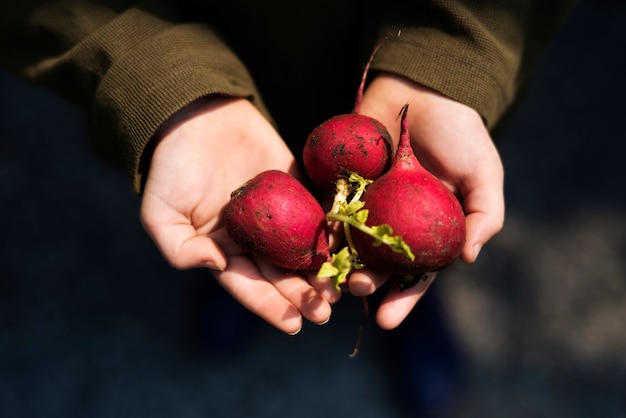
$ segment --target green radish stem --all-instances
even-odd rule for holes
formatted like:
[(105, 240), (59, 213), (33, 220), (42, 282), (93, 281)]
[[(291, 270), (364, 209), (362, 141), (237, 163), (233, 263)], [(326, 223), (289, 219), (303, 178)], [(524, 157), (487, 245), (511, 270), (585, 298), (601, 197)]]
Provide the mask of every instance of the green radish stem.
[[(364, 202), (360, 200), (367, 187), (372, 181), (353, 173), (349, 178), (341, 177), (335, 182), (335, 193), (331, 209), (326, 215), (327, 221), (337, 221), (342, 222), (347, 246), (338, 252), (331, 255), (331, 260), (323, 264), (317, 273), (317, 278), (330, 278), (335, 288), (340, 291), (340, 285), (346, 282), (349, 274), (355, 269), (359, 269), (364, 267), (359, 261), (357, 251), (352, 238), (351, 226), (373, 237), (381, 244), (389, 245), (394, 251), (403, 252), (412, 260), (414, 256), (410, 249), (399, 236), (394, 236), (391, 228), (387, 225), (382, 225), (370, 227), (365, 224), (367, 217), (368, 211), (363, 209)], [(366, 324), (369, 318), (369, 303), (367, 297), (362, 297), (363, 315), (358, 331), (355, 346), (348, 358), (353, 358), (357, 356)]]

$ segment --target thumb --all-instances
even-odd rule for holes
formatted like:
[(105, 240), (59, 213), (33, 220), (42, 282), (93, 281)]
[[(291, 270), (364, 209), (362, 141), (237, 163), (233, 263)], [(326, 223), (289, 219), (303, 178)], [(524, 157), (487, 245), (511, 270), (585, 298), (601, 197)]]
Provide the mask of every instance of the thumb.
[(227, 258), (222, 249), (212, 238), (198, 234), (195, 228), (190, 224), (181, 224), (155, 225), (147, 224), (145, 227), (148, 233), (152, 238), (164, 257), (174, 268), (182, 270), (194, 268), (208, 268), (222, 271), (226, 269), (227, 265)]
[(495, 170), (487, 173), (483, 174), (484, 181), (478, 184), (463, 195), (463, 205), (466, 212), (466, 242), (462, 251), (461, 258), (464, 262), (473, 263), (476, 259), (480, 251), (485, 244), (502, 229), (504, 221), (505, 211), (503, 188), (503, 174), (502, 170)]

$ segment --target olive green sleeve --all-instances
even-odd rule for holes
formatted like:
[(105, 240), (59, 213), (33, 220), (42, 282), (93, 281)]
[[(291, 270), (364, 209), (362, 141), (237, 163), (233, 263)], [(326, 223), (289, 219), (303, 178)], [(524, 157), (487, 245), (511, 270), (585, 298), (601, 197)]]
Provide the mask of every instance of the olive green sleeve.
[(26, 80), (46, 87), (86, 109), (98, 153), (122, 158), (132, 177), (135, 191), (140, 192), (145, 167), (141, 160), (148, 143), (161, 124), (175, 112), (197, 99), (212, 94), (247, 97), (263, 108), (252, 80), (245, 67), (207, 25), (171, 22), (160, 18), (146, 8), (130, 8), (119, 11), (91, 2), (80, 0), (49, 3), (21, 11), (22, 22), (11, 21), (12, 25), (23, 25), (23, 33), (13, 42), (2, 38), (3, 65)]
[(384, 32), (390, 36), (382, 45), (371, 68), (401, 75), (465, 104), (478, 111), (488, 127), (492, 128), (511, 104), (527, 76), (573, 6), (574, 1), (493, 1), (471, 0), (463, 1), (434, 0), (426, 2), (407, 1), (402, 13), (388, 15)]

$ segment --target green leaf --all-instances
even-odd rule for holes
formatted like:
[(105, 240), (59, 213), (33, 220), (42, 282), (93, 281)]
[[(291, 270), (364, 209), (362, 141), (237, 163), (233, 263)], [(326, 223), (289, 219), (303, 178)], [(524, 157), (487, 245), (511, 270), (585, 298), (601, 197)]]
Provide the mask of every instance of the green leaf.
[(355, 221), (363, 225), (364, 225), (367, 220), (369, 213), (370, 212), (366, 209), (362, 209), (354, 214), (354, 217)]
[(366, 187), (373, 182), (373, 180), (367, 179), (361, 176), (357, 173), (356, 172), (352, 172), (349, 177), (348, 180), (351, 184), (352, 183), (356, 184), (358, 188), (364, 188)]
[(319, 270), (317, 274), (317, 278), (327, 278), (332, 277), (336, 275), (340, 272), (338, 268), (334, 267), (332, 263), (327, 261), (323, 263)]
[(377, 241), (373, 244), (377, 246), (380, 245), (383, 240), (384, 237), (387, 237), (393, 235), (393, 230), (390, 225), (384, 224), (376, 226), (372, 226), (371, 229), (374, 235), (373, 235), (376, 240)]
[(371, 227), (375, 241), (373, 245), (378, 246), (382, 244), (389, 246), (392, 251), (405, 254), (412, 262), (415, 258), (415, 257), (410, 248), (400, 236), (393, 235), (393, 229), (387, 224), (380, 225)]
[(357, 253), (351, 238), (350, 226), (374, 238), (374, 245), (378, 246), (384, 244), (390, 247), (392, 251), (405, 254), (412, 262), (415, 257), (410, 248), (400, 236), (393, 235), (393, 229), (386, 224), (370, 227), (366, 225), (369, 213), (368, 209), (364, 209), (365, 202), (360, 200), (367, 187), (373, 180), (366, 179), (356, 173), (351, 173), (348, 179), (344, 177), (339, 178), (336, 183), (336, 191), (331, 209), (326, 215), (327, 221), (338, 221), (344, 223), (345, 236), (349, 246), (332, 255), (330, 261), (324, 263), (320, 268), (317, 274), (317, 278), (330, 278), (335, 288), (339, 290), (341, 284), (345, 283), (352, 270), (363, 268), (363, 264), (359, 262)]
[(357, 201), (355, 202), (345, 203), (341, 203), (339, 206), (339, 213), (347, 216), (351, 216), (359, 212), (363, 207), (365, 203), (361, 201)]
[(349, 247), (346, 247), (331, 256), (331, 260), (324, 263), (320, 268), (317, 274), (317, 278), (330, 278), (336, 290), (340, 290), (340, 285), (346, 282), (348, 276), (354, 268), (362, 268), (362, 264), (358, 263), (356, 253), (351, 251)]

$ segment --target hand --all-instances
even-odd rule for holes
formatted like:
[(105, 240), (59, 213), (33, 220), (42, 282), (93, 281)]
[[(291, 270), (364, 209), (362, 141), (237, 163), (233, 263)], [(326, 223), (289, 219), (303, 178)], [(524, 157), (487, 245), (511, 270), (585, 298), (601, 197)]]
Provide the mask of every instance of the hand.
[[(474, 262), (482, 246), (501, 230), (504, 219), (503, 168), (498, 152), (479, 114), (469, 107), (401, 77), (388, 74), (381, 74), (373, 80), (365, 93), (360, 112), (377, 119), (387, 127), (394, 141), (394, 150), (399, 141), (400, 123), (397, 117), (402, 106), (409, 101), (408, 120), (414, 152), (424, 167), (445, 183), (449, 189), (461, 196), (466, 214), (466, 241), (460, 258), (467, 263)], [(403, 292), (393, 287), (384, 298), (377, 312), (376, 320), (383, 329), (395, 328), (405, 318), (434, 279), (435, 274), (429, 274), (429, 279)], [(390, 277), (362, 269), (353, 273), (349, 281), (350, 291), (359, 296), (370, 295)]]
[(142, 198), (141, 221), (169, 264), (179, 269), (207, 267), (226, 290), (244, 306), (277, 328), (289, 334), (297, 333), (302, 326), (302, 316), (315, 323), (324, 323), (330, 317), (331, 305), (339, 296), (328, 282), (308, 281), (300, 274), (291, 274), (255, 259), (244, 253), (228, 236), (221, 218), (222, 209), (230, 198), (230, 193), (246, 181), (265, 170), (278, 169), (298, 176), (294, 157), (272, 126), (247, 99), (214, 97), (202, 100), (175, 115), (158, 136)]

